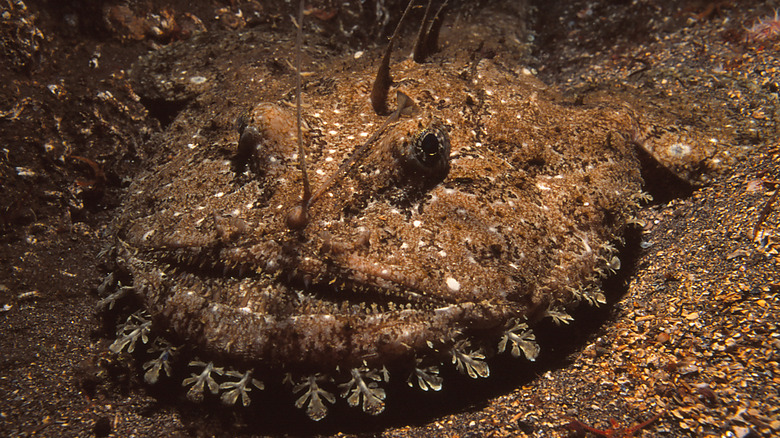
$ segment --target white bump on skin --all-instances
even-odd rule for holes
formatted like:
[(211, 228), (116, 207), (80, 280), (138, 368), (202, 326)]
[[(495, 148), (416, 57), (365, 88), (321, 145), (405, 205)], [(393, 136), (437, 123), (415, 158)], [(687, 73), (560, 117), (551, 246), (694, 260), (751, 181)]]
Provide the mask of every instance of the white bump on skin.
[(454, 292), (456, 292), (460, 290), (460, 284), (457, 280), (452, 277), (448, 277), (446, 280), (446, 284), (449, 289)]
[(669, 148), (669, 153), (674, 156), (683, 157), (687, 155), (691, 152), (691, 146), (681, 143), (674, 143)]

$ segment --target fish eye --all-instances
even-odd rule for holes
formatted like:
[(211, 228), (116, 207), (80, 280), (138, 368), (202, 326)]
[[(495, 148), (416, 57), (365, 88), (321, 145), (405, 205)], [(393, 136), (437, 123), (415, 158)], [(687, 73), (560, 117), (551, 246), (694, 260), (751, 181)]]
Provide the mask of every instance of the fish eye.
[(411, 141), (404, 144), (402, 153), (404, 162), (406, 168), (414, 173), (434, 177), (443, 178), (449, 170), (450, 143), (446, 128), (443, 124), (435, 123), (432, 125), (422, 130), (413, 137)]
[(425, 132), (415, 148), (416, 158), (422, 164), (427, 167), (432, 167), (435, 165), (441, 154), (441, 143), (436, 135), (431, 132)]

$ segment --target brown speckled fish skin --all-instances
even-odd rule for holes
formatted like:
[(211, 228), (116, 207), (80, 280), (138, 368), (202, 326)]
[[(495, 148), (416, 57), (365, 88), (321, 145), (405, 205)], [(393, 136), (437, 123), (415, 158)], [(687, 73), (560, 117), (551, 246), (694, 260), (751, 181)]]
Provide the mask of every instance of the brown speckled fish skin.
[[(476, 349), (495, 350), (501, 334), (516, 322), (532, 324), (583, 299), (599, 301), (598, 285), (642, 199), (642, 181), (635, 149), (637, 126), (635, 111), (622, 101), (605, 99), (589, 106), (568, 103), (516, 62), (525, 45), (510, 40), (496, 44), (490, 35), (450, 40), (422, 65), (394, 55), (390, 108), (398, 90), (412, 98), (417, 105), (384, 130), (352, 168), (336, 180), (311, 207), (308, 226), (297, 232), (285, 227), (285, 213), (301, 199), (301, 173), (297, 166), (293, 74), (284, 62), (293, 60), (291, 40), (255, 30), (236, 37), (244, 43), (201, 39), (164, 49), (176, 56), (176, 46), (186, 46), (189, 53), (210, 50), (218, 61), (178, 75), (193, 100), (161, 137), (159, 164), (134, 181), (116, 226), (122, 249), (118, 263), (132, 274), (134, 289), (153, 319), (155, 330), (181, 342), (198, 356), (275, 372), (336, 374), (359, 366), (396, 369), (450, 362), (450, 349), (466, 340)], [(311, 37), (305, 53), (308, 75), (304, 86), (304, 141), (312, 186), (315, 192), (360, 145), (381, 127), (387, 117), (375, 114), (368, 99), (380, 52), (334, 58), (332, 51)], [(436, 135), (444, 168), (439, 173), (416, 169), (407, 144), (429, 133)], [(262, 141), (242, 172), (236, 172), (235, 155), (239, 138), (234, 121), (241, 114)], [(455, 16), (455, 22), (470, 32), (501, 32), (501, 23), (518, 17), (503, 17), (489, 30), (477, 18)]]

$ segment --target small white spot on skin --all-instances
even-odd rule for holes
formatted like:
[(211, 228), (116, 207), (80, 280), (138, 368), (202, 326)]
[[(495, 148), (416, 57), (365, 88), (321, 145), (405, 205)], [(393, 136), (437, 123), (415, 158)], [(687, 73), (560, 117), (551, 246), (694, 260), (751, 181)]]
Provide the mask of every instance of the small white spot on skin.
[(224, 192), (219, 192), (215, 194), (214, 197), (219, 198), (220, 198), (224, 196)]
[(404, 250), (409, 248), (409, 247), (407, 243), (403, 243), (400, 247), (400, 249)]
[(413, 226), (415, 227), (419, 227), (421, 225), (421, 221), (417, 220), (413, 221)]
[(251, 313), (251, 309), (248, 307), (241, 307), (239, 310), (245, 313)]
[(449, 289), (454, 292), (458, 292), (459, 291), (461, 286), (459, 282), (455, 279), (449, 276), (446, 280), (446, 284)]
[(328, 130), (328, 134), (333, 135), (337, 135), (338, 133), (338, 132), (334, 130), (330, 130), (329, 132)]
[(439, 251), (438, 255), (441, 257), (446, 257), (447, 255), (446, 251), (442, 250), (440, 251)]
[(362, 137), (368, 137), (369, 134), (366, 132), (361, 132), (359, 135)]
[(318, 169), (314, 172), (319, 175), (324, 175), (325, 173), (322, 169)]
[(240, 214), (240, 210), (238, 209), (234, 209), (231, 213), (232, 216), (235, 217), (239, 216)]
[(551, 188), (540, 182), (537, 182), (536, 185), (540, 190), (545, 190), (543, 191), (551, 190)]
[(196, 144), (192, 143), (188, 143), (190, 144), (187, 144), (187, 146), (189, 149), (193, 149), (196, 148)]
[(254, 201), (247, 203), (245, 206), (246, 209), (251, 209), (253, 207), (254, 203)]
[(362, 57), (364, 53), (363, 51), (358, 51), (353, 54), (354, 59), (358, 59)]
[(150, 230), (143, 235), (142, 240), (146, 241), (149, 238), (155, 233), (155, 230)]
[(325, 160), (327, 162), (332, 162), (333, 160), (333, 158), (331, 157), (326, 157)]
[(691, 152), (691, 146), (681, 143), (676, 143), (669, 146), (668, 152), (672, 155), (679, 157), (683, 157), (687, 155)]
[(202, 76), (194, 76), (190, 78), (190, 82), (197, 85), (197, 84), (201, 84), (206, 82), (208, 79)]
[(200, 226), (203, 222), (205, 218), (203, 218), (199, 219), (199, 220), (195, 222), (195, 226)]

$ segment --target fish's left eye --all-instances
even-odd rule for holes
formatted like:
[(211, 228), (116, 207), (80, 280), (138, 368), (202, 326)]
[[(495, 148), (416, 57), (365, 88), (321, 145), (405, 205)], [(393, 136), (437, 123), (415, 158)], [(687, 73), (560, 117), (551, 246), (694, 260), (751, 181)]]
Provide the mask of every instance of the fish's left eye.
[(450, 141), (445, 125), (436, 123), (416, 133), (410, 141), (403, 144), (401, 154), (405, 167), (413, 172), (428, 176), (443, 178), (449, 170)]

